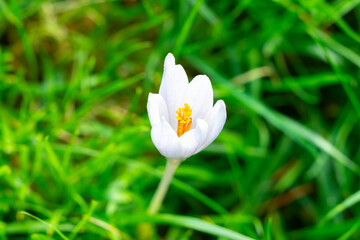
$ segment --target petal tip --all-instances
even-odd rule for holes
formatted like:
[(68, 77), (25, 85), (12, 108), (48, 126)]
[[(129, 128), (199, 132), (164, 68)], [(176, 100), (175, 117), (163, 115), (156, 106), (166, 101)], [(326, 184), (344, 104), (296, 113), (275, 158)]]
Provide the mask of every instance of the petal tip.
[(226, 121), (227, 115), (226, 106), (224, 101), (222, 100), (218, 100), (215, 105), (218, 105), (218, 107), (224, 116), (224, 117)]
[(156, 94), (149, 92), (148, 99), (154, 96)]
[(194, 79), (201, 78), (199, 79), (210, 80), (208, 76), (204, 74), (201, 74), (196, 76), (195, 75)]
[(203, 75), (199, 75), (202, 76), (202, 77), (207, 79), (210, 80), (208, 76), (204, 74), (201, 74)]
[(165, 59), (164, 66), (166, 67), (175, 65), (175, 58), (172, 53), (168, 53)]
[(210, 79), (207, 75), (198, 75), (194, 77), (191, 82), (195, 82), (193, 83), (197, 82), (204, 86), (206, 85), (210, 87), (212, 91), (212, 85)]
[(218, 100), (217, 100), (214, 106), (214, 107), (218, 108), (223, 109), (226, 111), (226, 105), (224, 101), (220, 99)]

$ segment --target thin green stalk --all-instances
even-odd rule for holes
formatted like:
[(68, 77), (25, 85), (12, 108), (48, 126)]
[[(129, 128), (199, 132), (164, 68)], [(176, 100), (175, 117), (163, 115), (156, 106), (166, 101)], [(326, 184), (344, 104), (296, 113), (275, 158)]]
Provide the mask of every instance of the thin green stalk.
[(151, 214), (156, 214), (161, 206), (168, 189), (170, 183), (176, 170), (179, 165), (181, 161), (182, 160), (176, 159), (167, 159), (166, 167), (165, 170), (164, 174), (156, 191), (152, 199), (148, 209), (148, 213)]

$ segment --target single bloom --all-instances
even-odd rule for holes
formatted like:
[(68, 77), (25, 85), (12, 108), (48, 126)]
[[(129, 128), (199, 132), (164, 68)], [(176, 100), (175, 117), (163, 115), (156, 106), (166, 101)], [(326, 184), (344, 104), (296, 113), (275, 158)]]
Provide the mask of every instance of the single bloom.
[(170, 53), (165, 57), (164, 70), (160, 87), (159, 94), (150, 93), (148, 98), (147, 109), (151, 125), (151, 137), (154, 144), (161, 154), (167, 158), (183, 160), (197, 153), (205, 148), (214, 141), (221, 131), (226, 121), (226, 109), (224, 101), (220, 100), (213, 106), (213, 89), (209, 78), (205, 75), (198, 75), (189, 83), (186, 73), (181, 65), (176, 65), (174, 56)]

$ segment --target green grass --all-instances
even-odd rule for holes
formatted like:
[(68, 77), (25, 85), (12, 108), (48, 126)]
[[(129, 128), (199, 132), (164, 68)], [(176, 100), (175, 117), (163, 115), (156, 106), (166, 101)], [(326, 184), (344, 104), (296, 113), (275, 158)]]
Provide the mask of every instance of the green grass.
[[(212, 1), (206, 0), (162, 1), (90, 1), (0, 0), (0, 239), (232, 239), (294, 240), (307, 239), (360, 239), (359, 181), (360, 177), (360, 102), (359, 98), (360, 54), (360, 0), (274, 0)], [(152, 144), (146, 108), (148, 92), (158, 92), (163, 69), (163, 60), (168, 52), (174, 53), (177, 62), (183, 65), (190, 79), (199, 74), (208, 74), (214, 87), (215, 100), (222, 99), (226, 102), (228, 117), (224, 129), (214, 143), (200, 153), (188, 159), (178, 168), (159, 214), (148, 216), (146, 210), (164, 170), (165, 160)]]

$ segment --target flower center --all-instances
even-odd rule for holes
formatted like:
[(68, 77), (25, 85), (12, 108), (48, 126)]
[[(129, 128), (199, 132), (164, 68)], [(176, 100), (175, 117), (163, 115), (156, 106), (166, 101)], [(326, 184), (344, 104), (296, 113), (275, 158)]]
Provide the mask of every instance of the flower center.
[(192, 113), (192, 109), (190, 107), (186, 102), (184, 105), (185, 107), (183, 108), (179, 108), (176, 112), (178, 116), (175, 118), (178, 120), (178, 124), (177, 133), (178, 137), (180, 137), (186, 132), (190, 130), (192, 122), (192, 118), (190, 117)]

